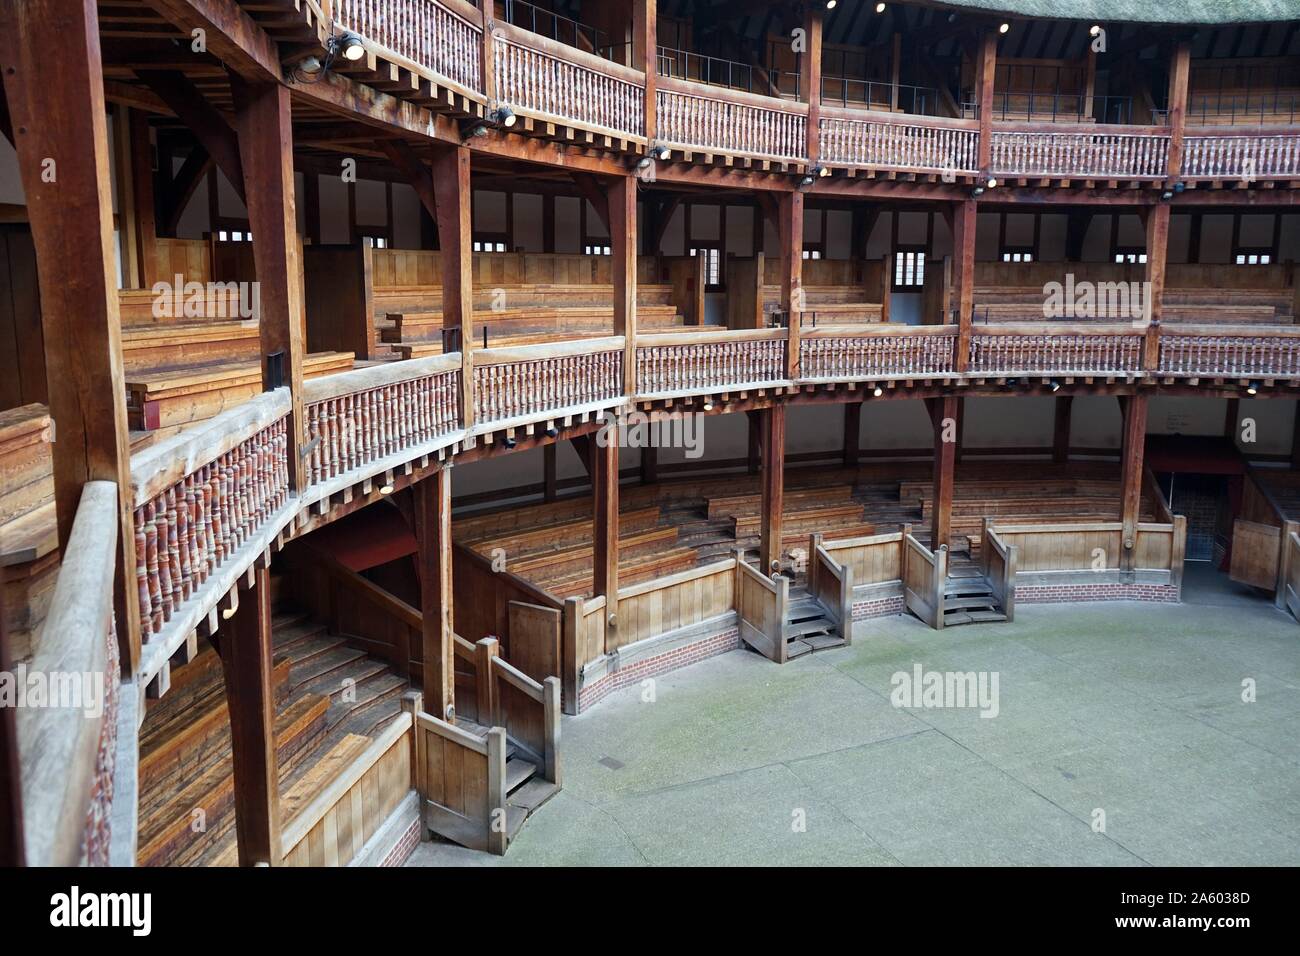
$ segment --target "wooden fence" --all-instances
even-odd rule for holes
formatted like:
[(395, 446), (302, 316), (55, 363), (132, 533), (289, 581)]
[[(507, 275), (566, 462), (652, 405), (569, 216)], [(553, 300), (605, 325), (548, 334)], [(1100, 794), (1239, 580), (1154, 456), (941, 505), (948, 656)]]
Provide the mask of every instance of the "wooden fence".
[(944, 593), (948, 564), (948, 549), (946, 544), (933, 553), (908, 532), (904, 538), (901, 573), (906, 607), (924, 622), (935, 629), (942, 629), (944, 613)]

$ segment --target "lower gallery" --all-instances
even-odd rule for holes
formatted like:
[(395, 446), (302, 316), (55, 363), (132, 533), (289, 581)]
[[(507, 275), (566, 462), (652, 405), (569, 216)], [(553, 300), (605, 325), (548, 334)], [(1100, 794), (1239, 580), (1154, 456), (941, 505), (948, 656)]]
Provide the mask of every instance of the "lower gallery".
[(959, 3), (415, 0), (0, 0), (0, 862), (10, 866), (281, 867), (524, 865), (1294, 866), (1300, 863), (1300, 414), (1300, 36), (1291, 2), (1256, 11), (1187, 2), (1109, 22), (1086, 2), (1067, 19), (1033, 17), (1012, 0)]

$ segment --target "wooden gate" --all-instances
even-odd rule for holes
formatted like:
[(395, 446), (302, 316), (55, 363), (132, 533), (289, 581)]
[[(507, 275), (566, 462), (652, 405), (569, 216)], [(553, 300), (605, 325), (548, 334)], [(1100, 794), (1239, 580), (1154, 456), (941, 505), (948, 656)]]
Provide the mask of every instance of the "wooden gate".
[(1273, 591), (1277, 586), (1280, 532), (1278, 527), (1237, 518), (1234, 524), (1229, 577), (1234, 581)]
[(561, 650), (562, 612), (558, 609), (517, 601), (509, 601), (508, 608), (510, 642), (509, 651), (510, 663), (524, 674), (540, 683), (550, 676), (559, 676), (561, 672)]

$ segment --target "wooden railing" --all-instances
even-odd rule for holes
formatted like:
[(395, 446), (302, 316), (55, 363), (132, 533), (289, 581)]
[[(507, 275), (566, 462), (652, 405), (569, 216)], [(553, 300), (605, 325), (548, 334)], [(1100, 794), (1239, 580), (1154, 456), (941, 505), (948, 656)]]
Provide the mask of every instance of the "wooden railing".
[(769, 160), (800, 161), (806, 158), (807, 105), (680, 80), (660, 77), (657, 88), (657, 141), (672, 148), (698, 152), (752, 156)]
[[(535, 762), (545, 779), (556, 784), (561, 784), (558, 746), (560, 729), (560, 679), (553, 675), (539, 683), (511, 665), (497, 654), (487, 656), (491, 673), (491, 701), (488, 708), (479, 705), (479, 722), (505, 728), (508, 737)], [(489, 713), (492, 719), (483, 720)]]
[(836, 109), (823, 106), (819, 115), (820, 159), (827, 164), (909, 171), (972, 174), (978, 172), (978, 123), (967, 120), (875, 113), (849, 109)]
[[(189, 605), (215, 572), (230, 564), (244, 564), (235, 557), (288, 502), (288, 470), (287, 418), (290, 404), (288, 390), (280, 388), (143, 451), (132, 458), (132, 496), (135, 508), (136, 577), (141, 609), (139, 625), (144, 642), (158, 635), (183, 605)], [(264, 550), (264, 544), (247, 552), (247, 562)], [(219, 588), (207, 597), (214, 603), (226, 590)], [(203, 614), (188, 611), (195, 624)]]
[(789, 603), (789, 578), (781, 575), (770, 577), (746, 563), (742, 550), (736, 553), (736, 604), (741, 639), (770, 659), (783, 664), (787, 659), (787, 646), (784, 637), (784, 629)]
[(773, 384), (785, 380), (785, 344), (789, 333), (785, 329), (765, 330), (668, 333), (638, 335), (637, 340), (637, 388), (640, 395), (689, 393)]
[(1169, 134), (1158, 128), (1087, 126), (1065, 129), (1055, 124), (1047, 131), (1037, 124), (997, 124), (992, 134), (990, 170), (1004, 176), (1075, 176), (1105, 178), (1163, 178), (1167, 171)]
[(1018, 559), (1018, 550), (1016, 546), (1006, 544), (994, 528), (991, 519), (985, 518), (983, 528), (981, 552), (981, 570), (1008, 622), (1014, 621), (1015, 581)]
[(1176, 588), (1181, 586), (1182, 566), (1185, 552), (1186, 522), (1184, 516), (1176, 516), (1173, 523), (1138, 523), (1129, 560), (1125, 561), (1124, 528), (1122, 522), (1089, 522), (987, 527), (1006, 548), (1016, 550), (1015, 571), (1018, 576), (1064, 572), (1076, 572), (1084, 583), (1115, 581), (1125, 565), (1134, 573), (1161, 572), (1160, 581)]
[(1300, 177), (1300, 132), (1263, 129), (1246, 132), (1234, 129), (1231, 133), (1205, 130), (1189, 131), (1184, 141), (1184, 155), (1181, 175), (1186, 178), (1201, 179), (1234, 179), (1249, 182), (1263, 179)]
[(619, 589), (617, 628), (607, 634), (606, 653), (667, 632), (696, 626), (735, 609), (735, 559), (725, 559), (649, 581)]
[(389, 365), (372, 366), (310, 380), (304, 383), (304, 408), (311, 451), (307, 461), (310, 482), (316, 484), (371, 465), (397, 452), (410, 450), (456, 431), (460, 426), (460, 353), (453, 353)]
[(834, 622), (839, 634), (848, 645), (852, 641), (854, 578), (852, 565), (840, 565), (823, 545), (822, 534), (816, 533), (810, 536), (807, 577), (807, 589), (820, 604)]
[(901, 585), (907, 539), (911, 529), (909, 524), (899, 531), (846, 539), (835, 539), (823, 542), (822, 547), (835, 562), (851, 572), (854, 588), (861, 589), (883, 584), (896, 583)]
[(1289, 326), (1282, 327), (1229, 329), (1222, 326), (1161, 327), (1159, 343), (1159, 374), (1177, 377), (1219, 376), (1244, 378), (1255, 377), (1300, 377), (1300, 328)]
[(800, 337), (800, 380), (843, 380), (937, 377), (953, 374), (954, 369), (954, 349), (957, 338), (957, 326), (921, 326), (879, 325), (861, 329), (829, 328), (804, 329)]
[(948, 549), (945, 544), (933, 553), (908, 532), (904, 540), (902, 577), (906, 607), (925, 623), (936, 629), (942, 629), (944, 614), (944, 593), (948, 564)]
[(480, 27), (438, 0), (347, 0), (332, 0), (332, 14), (336, 26), (349, 30), (430, 74), (450, 80), (467, 92), (482, 93), (481, 58), (482, 32)]
[[(118, 488), (113, 482), (91, 481), (84, 485), (47, 617), (34, 644), (27, 673), (45, 678), (54, 694), (59, 686), (81, 688), (81, 700), (48, 699), (49, 706), (16, 707), (26, 863), (32, 866), (75, 866), (82, 860), (103, 734), (116, 731), (105, 716), (106, 695), (115, 693), (118, 677), (113, 592), (116, 563)], [(104, 680), (97, 697), (92, 681), (98, 676)], [(106, 864), (106, 859), (91, 859), (93, 863)]]
[(976, 326), (972, 331), (969, 370), (972, 374), (1124, 374), (1142, 374), (1145, 332), (1131, 327), (1073, 327), (1057, 323), (1016, 323), (1005, 326)]
[(513, 109), (547, 121), (577, 125), (594, 132), (633, 138), (643, 138), (645, 114), (645, 81), (642, 73), (555, 41), (497, 22), (493, 29), (493, 49), (499, 99)]
[(623, 361), (625, 342), (620, 336), (583, 341), (482, 350), (474, 352), (474, 381), (475, 423), (491, 423), (497, 427), (621, 402), (624, 396)]

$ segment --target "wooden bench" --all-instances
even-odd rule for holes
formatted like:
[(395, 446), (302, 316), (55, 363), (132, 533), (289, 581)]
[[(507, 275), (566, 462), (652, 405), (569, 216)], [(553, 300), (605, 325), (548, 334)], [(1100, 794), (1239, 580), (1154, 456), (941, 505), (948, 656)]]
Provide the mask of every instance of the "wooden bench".
[[(211, 417), (228, 408), (233, 407), (259, 394), (263, 389), (260, 362), (224, 363), (205, 367), (173, 369), (130, 377), (127, 381), (129, 425), (132, 429), (149, 430), (187, 423)], [(306, 355), (303, 364), (304, 377), (311, 378), (351, 369), (354, 363), (353, 353), (325, 352)]]
[[(1208, 289), (1170, 288), (1164, 292), (1162, 321), (1166, 323), (1271, 325), (1293, 323), (1291, 289)], [(978, 286), (975, 293), (974, 316), (977, 322), (1000, 323), (1027, 321), (1040, 322), (1045, 320), (1044, 310), (1048, 298), (1041, 287), (1000, 287)], [(1128, 321), (1137, 316), (1097, 316), (1096, 321)], [(1063, 316), (1062, 321), (1089, 321), (1090, 317), (1071, 318)]]
[[(698, 563), (698, 555), (694, 548), (684, 546), (668, 549), (659, 549), (631, 559), (620, 556), (619, 571), (619, 584), (623, 587), (666, 576), (696, 567)], [(590, 596), (592, 592), (592, 574), (589, 566), (574, 574), (547, 581), (546, 589), (555, 596), (562, 599), (573, 596)]]
[(53, 486), (51, 442), (54, 434), (46, 405), (31, 404), (0, 412), (0, 584), (4, 597), (5, 626), (15, 660), (24, 660), (31, 655), (31, 642), (47, 614), (57, 576), (59, 556)]
[(261, 355), (260, 332), (256, 322), (234, 321), (158, 325), (137, 327), (122, 327), (123, 370), (129, 375), (213, 363), (259, 361)]

